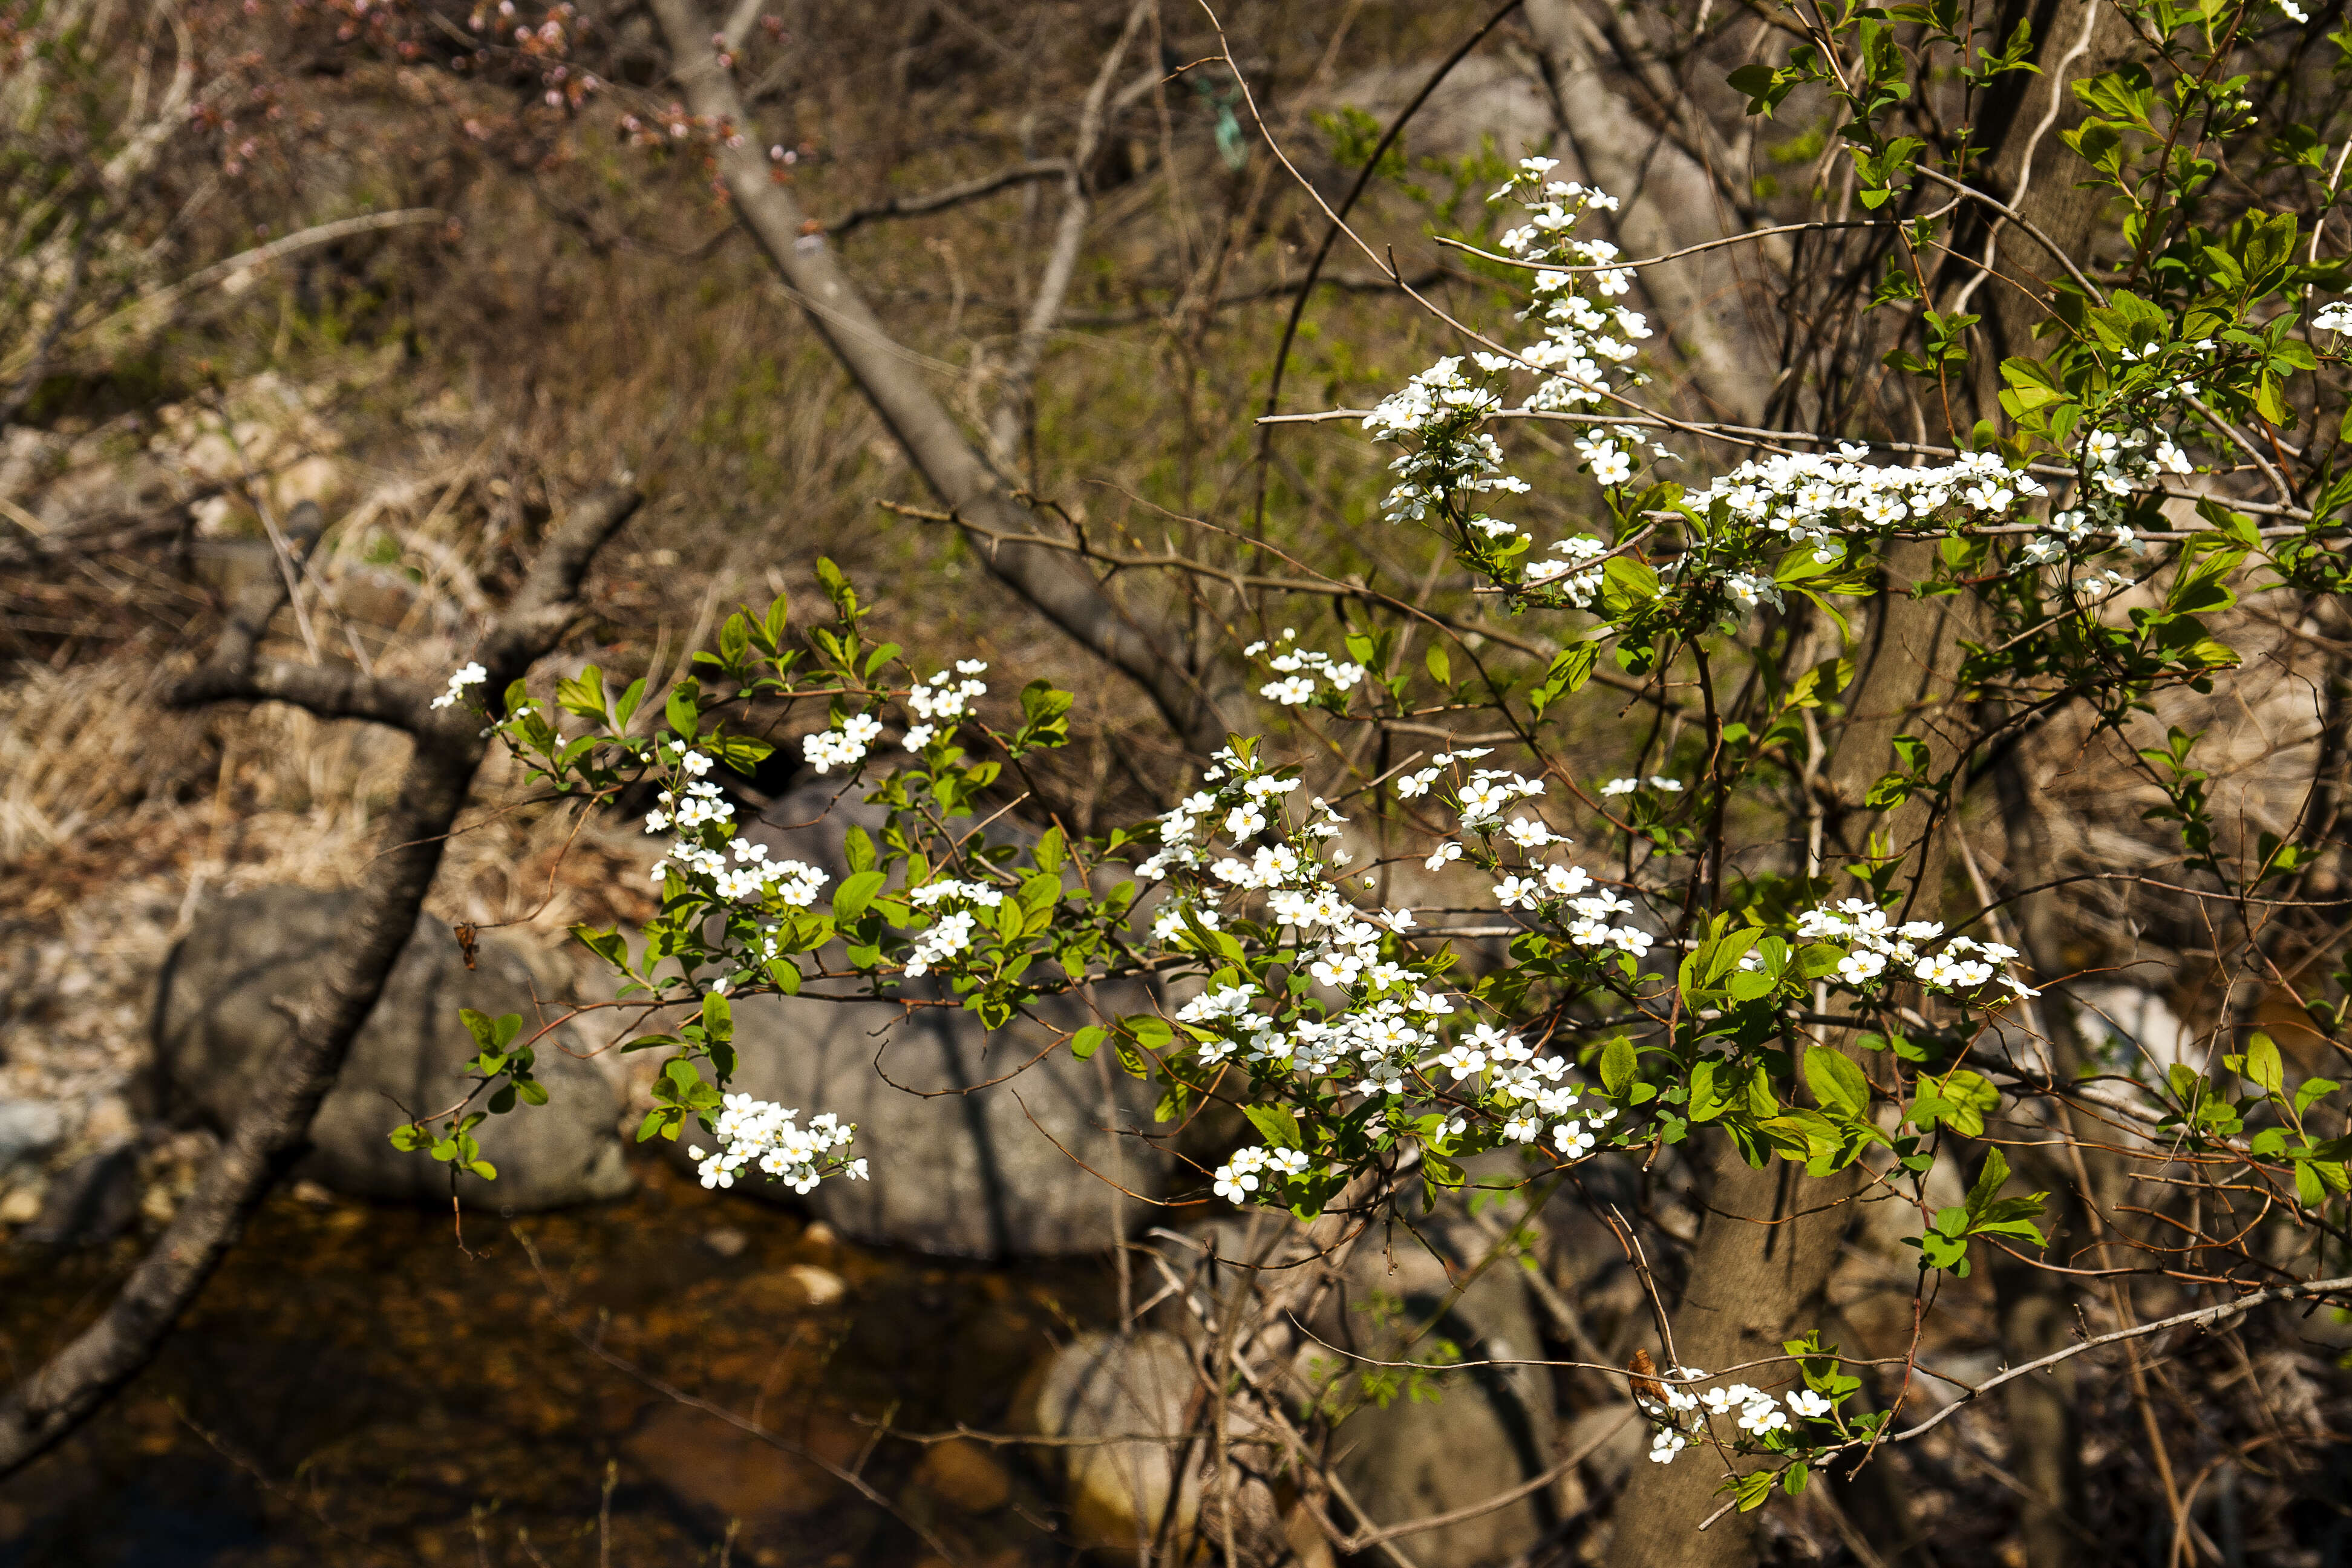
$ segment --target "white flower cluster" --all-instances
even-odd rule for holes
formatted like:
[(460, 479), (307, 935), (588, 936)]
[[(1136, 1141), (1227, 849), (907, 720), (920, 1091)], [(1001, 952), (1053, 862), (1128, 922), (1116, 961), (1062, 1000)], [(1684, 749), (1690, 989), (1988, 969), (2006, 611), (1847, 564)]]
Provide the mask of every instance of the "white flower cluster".
[(2085, 480), (2081, 505), (2054, 512), (2048, 531), (2026, 543), (2022, 558), (2035, 565), (2053, 563), (2102, 531), (2112, 536), (2116, 544), (2139, 553), (2147, 548), (2124, 522), (2121, 500), (2165, 474), (2186, 475), (2196, 471), (2186, 454), (2167, 436), (2147, 428), (2123, 432), (2095, 428), (2084, 436), (2081, 458)]
[[(1868, 447), (1846, 442), (1833, 453), (1780, 454), (1743, 463), (1687, 500), (1703, 516), (1720, 502), (1730, 520), (1748, 526), (1748, 538), (1727, 541), (1734, 551), (1782, 537), (1791, 543), (1812, 542), (1817, 563), (1838, 560), (1842, 538), (1878, 536), (1904, 529), (1921, 530), (1943, 526), (1937, 515), (1957, 502), (1983, 521), (2006, 518), (2021, 499), (2045, 496), (2047, 488), (2024, 470), (2011, 469), (1997, 453), (1970, 453), (1943, 466), (1894, 467), (1866, 463)], [(1743, 571), (1718, 570), (1706, 573), (1751, 610), (1759, 603), (1780, 603), (1769, 580)], [(1685, 580), (1694, 580), (1690, 567), (1684, 567)]]
[(1002, 905), (1003, 895), (999, 889), (971, 882), (944, 879), (913, 889), (908, 894), (908, 901), (919, 908), (935, 909), (942, 905), (957, 905), (936, 916), (932, 924), (919, 935), (904, 963), (907, 976), (919, 978), (928, 974), (932, 967), (970, 947), (978, 920), (977, 910), (992, 910)]
[(842, 1125), (832, 1112), (814, 1116), (804, 1129), (799, 1123), (800, 1112), (746, 1094), (729, 1093), (711, 1128), (721, 1147), (711, 1154), (696, 1145), (689, 1148), (704, 1188), (731, 1187), (737, 1173), (748, 1165), (791, 1184), (798, 1194), (808, 1194), (827, 1175), (845, 1175), (860, 1180), (867, 1178), (866, 1159), (847, 1160), (839, 1152), (852, 1143), (855, 1124)]
[(468, 662), (450, 677), (444, 693), (432, 700), (430, 707), (435, 710), (444, 710), (455, 707), (470, 686), (487, 683), (488, 670), (479, 662)]
[[(1532, 371), (1538, 379), (1522, 406), (1534, 411), (1570, 410), (1617, 391), (1609, 369), (1636, 357), (1634, 343), (1653, 335), (1645, 319), (1629, 308), (1601, 306), (1580, 290), (1581, 278), (1603, 299), (1627, 292), (1633, 274), (1612, 264), (1619, 253), (1609, 241), (1578, 239), (1570, 232), (1586, 210), (1615, 211), (1616, 199), (1573, 183), (1545, 182), (1556, 161), (1531, 157), (1489, 201), (1519, 200), (1528, 221), (1500, 237), (1501, 249), (1537, 265), (1532, 302), (1518, 319), (1540, 323), (1540, 335), (1508, 356), (1481, 352), (1468, 356), (1479, 376), (1465, 374), (1461, 357), (1445, 357), (1385, 399), (1365, 418), (1366, 432), (1375, 439), (1419, 442), (1391, 465), (1398, 481), (1383, 504), (1389, 521), (1423, 520), (1455, 495), (1526, 493), (1531, 487), (1505, 471), (1499, 447), (1479, 426), (1507, 405), (1495, 384), (1514, 372)], [(1598, 573), (1577, 571), (1577, 564), (1606, 551), (1598, 540), (1562, 542), (1569, 560), (1529, 568), (1530, 582), (1556, 582), (1573, 602), (1587, 605), (1599, 588)], [(1619, 485), (1630, 478), (1640, 437), (1630, 426), (1618, 426), (1609, 437), (1580, 443), (1587, 463), (1603, 485)], [(1517, 538), (1522, 531), (1510, 521), (1475, 515), (1470, 523), (1496, 539)]]
[(1522, 777), (1506, 770), (1476, 769), (1457, 793), (1457, 805), (1463, 828), (1475, 832), (1490, 831), (1514, 800), (1533, 798), (1543, 794), (1546, 787), (1542, 780)]
[(1308, 1157), (1299, 1149), (1260, 1146), (1240, 1149), (1214, 1173), (1213, 1190), (1217, 1195), (1235, 1203), (1244, 1202), (1261, 1187), (1261, 1172), (1270, 1172), (1278, 1179), (1303, 1173), (1309, 1165)]
[(1936, 952), (1923, 953), (1918, 946), (1944, 935), (1941, 921), (1911, 921), (1895, 925), (1885, 910), (1864, 900), (1847, 899), (1835, 905), (1805, 911), (1796, 930), (1801, 939), (1834, 941), (1850, 946), (1850, 953), (1837, 966), (1842, 982), (1857, 988), (1876, 984), (1892, 970), (1895, 979), (1908, 978), (1933, 991), (1970, 991), (1998, 977), (2021, 998), (2039, 994), (2001, 967), (2019, 956), (2017, 950), (1998, 942), (1983, 942), (1963, 936), (1950, 936)]
[(882, 727), (879, 721), (867, 713), (848, 716), (837, 726), (803, 737), (803, 759), (815, 773), (822, 774), (839, 767), (854, 769), (864, 759), (874, 740), (879, 737)]
[(960, 718), (967, 712), (969, 700), (987, 694), (987, 685), (974, 678), (987, 671), (988, 664), (979, 660), (958, 660), (953, 671), (941, 670), (924, 680), (916, 682), (908, 692), (905, 705), (923, 721), (908, 729), (904, 743), (909, 751), (919, 751), (935, 737), (940, 723)]
[[(1616, 798), (1634, 794), (1643, 787), (1643, 780), (1633, 777), (1616, 777), (1604, 784), (1599, 792), (1602, 798)], [(1664, 793), (1676, 794), (1683, 792), (1685, 786), (1679, 781), (1665, 775), (1651, 775), (1647, 782), (1650, 787)]]
[(1528, 562), (1524, 568), (1524, 579), (1530, 584), (1551, 586), (1578, 609), (1588, 609), (1602, 589), (1603, 573), (1597, 565), (1581, 570), (1578, 568), (1608, 553), (1608, 545), (1595, 537), (1580, 535), (1555, 542), (1549, 548), (1567, 559)]
[[(1504, 1140), (1529, 1144), (1547, 1138), (1569, 1159), (1580, 1158), (1596, 1149), (1614, 1111), (1580, 1106), (1564, 1058), (1542, 1057), (1491, 1024), (1479, 1024), (1455, 1035), (1456, 999), (1428, 990), (1407, 953), (1383, 957), (1383, 936), (1414, 929), (1412, 910), (1360, 910), (1330, 873), (1345, 862), (1345, 852), (1323, 847), (1345, 819), (1317, 799), (1295, 826), (1283, 824), (1275, 804), (1297, 784), (1228, 750), (1204, 781), (1211, 784), (1160, 818), (1161, 847), (1142, 869), (1152, 878), (1176, 879), (1175, 893), (1160, 910), (1154, 931), (1164, 941), (1182, 938), (1185, 917), (1216, 930), (1220, 903), (1235, 896), (1263, 895), (1264, 918), (1295, 945), (1294, 965), (1340, 1003), (1267, 995), (1247, 979), (1217, 984), (1176, 1010), (1203, 1067), (1244, 1063), (1253, 1077), (1330, 1080), (1344, 1092), (1390, 1100), (1412, 1093), (1444, 1097), (1441, 1136), (1461, 1133), (1474, 1118)], [(1561, 841), (1538, 821), (1522, 817), (1507, 826), (1489, 817), (1489, 827), (1527, 847)], [(1497, 785), (1504, 800), (1541, 794), (1541, 782), (1489, 771), (1472, 780)], [(1263, 1168), (1246, 1163), (1222, 1173), (1241, 1194), (1256, 1190), (1244, 1180)], [(1220, 826), (1235, 845), (1233, 854), (1219, 857), (1208, 839)], [(1591, 883), (1577, 871), (1559, 885), (1580, 891)], [(1442, 756), (1439, 769), (1485, 753)]]
[[(1329, 682), (1334, 689), (1345, 694), (1366, 677), (1364, 667), (1352, 661), (1336, 660), (1321, 652), (1297, 647), (1295, 628), (1285, 628), (1280, 640), (1280, 651), (1266, 662), (1280, 678), (1261, 687), (1261, 695), (1286, 706), (1300, 706), (1313, 700), (1318, 693), (1317, 676)], [(1257, 658), (1270, 646), (1262, 640), (1252, 644), (1244, 650), (1245, 658)]]
[(2321, 308), (2315, 317), (2313, 323), (2315, 329), (2326, 331), (2341, 331), (2352, 329), (2352, 302), (2336, 301)]
[(1832, 1401), (1806, 1387), (1786, 1394), (1787, 1412), (1769, 1393), (1743, 1382), (1696, 1391), (1692, 1387), (1707, 1374), (1696, 1368), (1677, 1366), (1664, 1373), (1664, 1403), (1637, 1390), (1636, 1401), (1643, 1413), (1659, 1425), (1653, 1436), (1649, 1458), (1655, 1463), (1670, 1463), (1702, 1428), (1706, 1418), (1728, 1415), (1736, 1410), (1738, 1429), (1758, 1438), (1790, 1428), (1790, 1410), (1801, 1419), (1820, 1419), (1832, 1413)]

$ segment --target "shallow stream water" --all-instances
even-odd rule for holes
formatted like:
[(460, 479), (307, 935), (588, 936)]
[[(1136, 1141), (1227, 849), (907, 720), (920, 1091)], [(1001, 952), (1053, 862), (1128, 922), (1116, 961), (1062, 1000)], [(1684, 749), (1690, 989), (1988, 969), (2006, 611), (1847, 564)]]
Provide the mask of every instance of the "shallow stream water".
[[(79, 1435), (0, 1489), (0, 1568), (260, 1568), (264, 1565), (466, 1564), (479, 1568), (670, 1568), (699, 1563), (825, 1568), (953, 1562), (982, 1568), (1062, 1563), (1049, 1484), (1015, 1449), (961, 1440), (925, 1447), (886, 1433), (1003, 1428), (1023, 1375), (1055, 1345), (1111, 1318), (1116, 1290), (1108, 1264), (1091, 1260), (992, 1268), (845, 1246), (786, 1210), (700, 1187), (647, 1159), (635, 1196), (617, 1204), (513, 1220), (467, 1214), (461, 1246), (449, 1215), (277, 1193), (152, 1365)], [(13, 1380), (89, 1319), (144, 1245), (131, 1237), (78, 1254), (0, 1249), (0, 1365)], [(778, 1439), (766, 1442), (681, 1396), (734, 1413)], [(853, 1472), (877, 1502), (826, 1471)]]

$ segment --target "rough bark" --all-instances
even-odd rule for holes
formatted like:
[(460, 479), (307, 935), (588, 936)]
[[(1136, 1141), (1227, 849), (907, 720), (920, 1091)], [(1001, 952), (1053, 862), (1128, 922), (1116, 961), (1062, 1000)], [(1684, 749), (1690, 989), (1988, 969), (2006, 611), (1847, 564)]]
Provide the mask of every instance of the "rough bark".
[[(65, 1437), (148, 1363), (278, 1176), (300, 1152), (307, 1130), (413, 931), (441, 858), (446, 833), (463, 805), (488, 745), (478, 717), (458, 708), (434, 712), (422, 694), (411, 692), (397, 722), (415, 743), (394, 805), (382, 823), (383, 848), (355, 891), (341, 937), (318, 982), (293, 1004), (291, 1034), (174, 1218), (94, 1322), (0, 1398), (0, 1478), (14, 1473)], [(488, 669), (491, 700), (551, 647), (576, 614), (578, 587), (595, 552), (637, 507), (635, 493), (614, 490), (577, 508), (551, 536), (515, 601), (477, 656)], [(236, 605), (210, 663), (174, 695), (184, 702), (273, 698), (254, 650), (287, 590), (273, 574), (255, 585)]]
[[(1733, 1373), (1725, 1369), (1783, 1354), (1782, 1342), (1822, 1323), (1825, 1289), (1863, 1180), (1859, 1169), (1815, 1179), (1784, 1160), (1751, 1170), (1726, 1137), (1704, 1134), (1711, 1144), (1705, 1193), (1706, 1205), (1684, 1294), (1672, 1315), (1673, 1352), (1683, 1363), (1730, 1379), (1770, 1381), (1757, 1372)], [(1948, 683), (1953, 637), (1942, 600), (1913, 600), (1902, 590), (1928, 565), (1928, 544), (1910, 542), (1889, 552), (1887, 590), (1856, 658), (1859, 668), (1848, 698), (1853, 716), (1839, 738), (1824, 782), (1839, 800), (1854, 805), (1888, 761), (1895, 733), (1936, 731), (1940, 677)], [(1640, 1465), (1615, 1509), (1614, 1568), (1732, 1568), (1755, 1562), (1758, 1514), (1730, 1512), (1701, 1534), (1696, 1527), (1718, 1507), (1723, 1467), (1711, 1450), (1695, 1447), (1669, 1466)], [(1915, 799), (1883, 816), (1849, 811), (1844, 834), (1856, 850), (1874, 829), (1913, 856), (1917, 892), (1911, 918), (1936, 919), (1944, 856), (1927, 801)], [(1879, 1067), (1848, 1037), (1831, 1041), (1871, 1071)]]

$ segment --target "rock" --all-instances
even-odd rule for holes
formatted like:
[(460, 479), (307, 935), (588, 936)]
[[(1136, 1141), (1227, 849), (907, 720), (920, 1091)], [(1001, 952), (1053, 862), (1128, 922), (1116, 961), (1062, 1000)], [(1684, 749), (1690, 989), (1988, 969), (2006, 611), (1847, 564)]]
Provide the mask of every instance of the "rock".
[[(1178, 1434), (1196, 1381), (1186, 1345), (1175, 1336), (1152, 1331), (1128, 1338), (1101, 1333), (1082, 1334), (1052, 1356), (1039, 1380), (1027, 1424), (1044, 1436), (1087, 1438), (1121, 1434)], [(1083, 1547), (1123, 1553), (1149, 1542), (1169, 1505), (1174, 1470), (1173, 1444), (1130, 1440), (1058, 1447), (1045, 1451), (1061, 1473), (1069, 1535)], [(1186, 1475), (1176, 1505), (1175, 1539), (1188, 1540), (1197, 1517), (1201, 1479), (1195, 1469)]]
[[(1381, 1368), (1369, 1363), (1540, 1360), (1546, 1353), (1527, 1288), (1508, 1258), (1476, 1271), (1492, 1246), (1462, 1213), (1455, 1200), (1414, 1225), (1426, 1246), (1399, 1226), (1390, 1246), (1374, 1230), (1352, 1249), (1337, 1289), (1309, 1325), (1315, 1339), (1296, 1358), (1300, 1377), (1337, 1415), (1330, 1450), (1339, 1477), (1374, 1525), (1391, 1525), (1477, 1505), (1549, 1469), (1559, 1452), (1554, 1397), (1547, 1368), (1485, 1365), (1451, 1373)], [(1559, 1515), (1551, 1492), (1538, 1491), (1457, 1523), (1415, 1533), (1403, 1542), (1418, 1568), (1469, 1568), (1512, 1561), (1541, 1540)], [(1287, 1271), (1312, 1256), (1303, 1232), (1286, 1215), (1222, 1216), (1192, 1229), (1194, 1246), (1213, 1246), (1223, 1269), (1257, 1258), (1267, 1268)], [(1474, 1173), (1489, 1178), (1502, 1168), (1491, 1159), (1473, 1163)], [(1453, 1283), (1477, 1271), (1456, 1297)]]
[[(1360, 1404), (1338, 1423), (1333, 1447), (1339, 1475), (1376, 1525), (1394, 1524), (1472, 1506), (1544, 1473), (1554, 1462), (1558, 1436), (1548, 1370), (1534, 1366), (1490, 1366), (1421, 1375), (1417, 1387), (1397, 1386), (1382, 1407), (1353, 1368), (1338, 1371), (1339, 1387), (1352, 1380)], [(1392, 1253), (1360, 1245), (1349, 1260), (1346, 1321), (1328, 1324), (1331, 1342), (1376, 1360), (1508, 1362), (1546, 1356), (1528, 1292), (1508, 1258), (1494, 1262), (1454, 1297), (1444, 1260), (1401, 1239)], [(1540, 1489), (1487, 1513), (1412, 1536), (1406, 1543), (1419, 1568), (1468, 1568), (1511, 1562), (1539, 1542), (1558, 1518), (1551, 1495)], [(1419, 1227), (1461, 1277), (1476, 1268), (1491, 1247), (1466, 1221), (1441, 1214)], [(1434, 1326), (1416, 1340), (1412, 1332), (1435, 1318)]]
[[(735, 1520), (751, 1535), (772, 1531), (786, 1521), (821, 1510), (834, 1501), (841, 1488), (819, 1465), (788, 1453), (713, 1415), (680, 1404), (655, 1405), (621, 1445), (623, 1454), (681, 1502), (718, 1529)], [(837, 1465), (853, 1464), (861, 1443), (855, 1430), (829, 1415), (812, 1411), (778, 1427), (778, 1436)]]
[(706, 1232), (700, 1239), (704, 1247), (720, 1258), (730, 1260), (741, 1255), (749, 1246), (750, 1237), (740, 1228), (721, 1226)]
[[(1452, 160), (1477, 154), (1490, 135), (1500, 156), (1510, 162), (1557, 141), (1557, 113), (1541, 77), (1496, 55), (1479, 55), (1462, 60), (1446, 76), (1409, 123), (1401, 149), (1414, 160), (1429, 156)], [(1423, 88), (1431, 70), (1427, 62), (1370, 70), (1349, 80), (1330, 95), (1339, 104), (1368, 113), (1383, 127)]]
[(915, 1480), (951, 1507), (965, 1514), (982, 1515), (1005, 1506), (1011, 1496), (1011, 1479), (1006, 1468), (982, 1445), (963, 1438), (954, 1438), (930, 1446), (915, 1470)]
[[(734, 1007), (739, 1067), (730, 1087), (812, 1114), (828, 1110), (858, 1126), (855, 1152), (869, 1159), (868, 1181), (828, 1180), (804, 1201), (835, 1230), (852, 1240), (978, 1258), (1059, 1256), (1106, 1249), (1148, 1219), (1147, 1205), (1123, 1197), (1109, 1183), (1156, 1197), (1166, 1179), (1169, 1156), (1124, 1130), (1150, 1128), (1159, 1091), (1119, 1068), (1107, 1052), (1083, 1063), (1061, 1050), (1025, 1067), (1046, 1037), (1031, 1023), (992, 1036), (971, 1012), (948, 1008), (905, 1009), (890, 1002), (838, 1003), (770, 995), (742, 997)], [(842, 842), (851, 823), (877, 831), (885, 813), (823, 784), (794, 790), (772, 805), (744, 836), (767, 844), (773, 857), (808, 861), (839, 881), (849, 874)], [(1094, 1020), (1081, 1002), (1065, 997), (1042, 1004), (1037, 1013), (1055, 1027), (1074, 1029)], [(1101, 987), (1095, 999), (1106, 1013), (1133, 1013), (1150, 1005), (1141, 986)], [(799, 1201), (777, 1184), (750, 1179), (732, 1189), (775, 1201)], [(918, 980), (901, 987), (910, 999), (953, 994), (934, 983)], [(786, 831), (772, 824), (817, 824)], [(697, 1141), (690, 1128), (678, 1148)]]
[(822, 1268), (806, 1264), (794, 1264), (782, 1270), (800, 1289), (810, 1306), (819, 1308), (826, 1307), (841, 1300), (846, 1291), (846, 1285), (840, 1276)]
[[(1045, 1464), (1059, 1473), (1066, 1511), (1063, 1534), (1079, 1547), (1122, 1558), (1151, 1548), (1165, 1524), (1171, 1561), (1191, 1561), (1195, 1532), (1204, 1530), (1202, 1498), (1210, 1496), (1204, 1531), (1222, 1536), (1228, 1521), (1205, 1481), (1213, 1460), (1209, 1444), (1181, 1445), (1181, 1436), (1196, 1420), (1201, 1383), (1185, 1342), (1171, 1332), (1148, 1331), (1131, 1336), (1084, 1333), (1058, 1350), (1031, 1377), (1014, 1412), (1018, 1423), (1045, 1436), (1111, 1439), (1043, 1449)], [(1231, 1524), (1241, 1568), (1285, 1563), (1307, 1568), (1328, 1568), (1332, 1559), (1319, 1531), (1300, 1510), (1288, 1510), (1254, 1466), (1235, 1468)], [(1236, 1412), (1227, 1430), (1236, 1437), (1250, 1436), (1247, 1419)], [(1181, 1479), (1176, 1475), (1179, 1447), (1189, 1457)]]
[(5, 1173), (18, 1163), (43, 1155), (62, 1139), (65, 1129), (64, 1116), (55, 1106), (41, 1101), (25, 1100), (0, 1100), (0, 1173)]
[(0, 1224), (12, 1226), (26, 1225), (39, 1216), (47, 1185), (44, 1183), (39, 1185), (29, 1185), (12, 1189), (0, 1198)]
[(58, 1174), (49, 1184), (37, 1216), (22, 1236), (23, 1240), (43, 1246), (79, 1247), (103, 1244), (129, 1228), (140, 1213), (141, 1194), (136, 1145), (124, 1143), (85, 1157)]
[[(447, 1169), (423, 1155), (393, 1149), (387, 1134), (411, 1116), (445, 1109), (464, 1092), (462, 1064), (478, 1050), (459, 1019), (459, 1008), (538, 1018), (530, 968), (520, 954), (497, 938), (482, 938), (470, 971), (452, 931), (436, 919), (424, 915), (310, 1130), (310, 1148), (295, 1173), (348, 1195), (446, 1204), (449, 1189)], [(278, 1004), (298, 998), (334, 942), (345, 894), (277, 887), (217, 902), (204, 910), (165, 964), (154, 1015), (158, 1068), (172, 1089), (223, 1131), (233, 1122), (250, 1086), (288, 1036), (288, 1018)], [(539, 1043), (535, 1071), (551, 1102), (489, 1118), (474, 1131), (499, 1179), (458, 1178), (459, 1198), (475, 1206), (530, 1210), (617, 1197), (631, 1188), (617, 1126), (619, 1099), (602, 1068), (564, 1051), (572, 1033), (561, 1028)]]

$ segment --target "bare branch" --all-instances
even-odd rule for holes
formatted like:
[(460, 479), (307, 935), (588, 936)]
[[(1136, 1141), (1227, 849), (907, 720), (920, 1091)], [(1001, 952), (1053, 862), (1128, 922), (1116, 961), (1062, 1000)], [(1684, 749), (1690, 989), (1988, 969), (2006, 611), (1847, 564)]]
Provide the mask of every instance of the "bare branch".
[[(789, 190), (770, 179), (765, 159), (750, 142), (730, 147), (724, 135), (713, 153), (740, 220), (770, 258), (783, 283), (803, 308), (935, 494), (955, 513), (1009, 533), (1026, 532), (1026, 515), (950, 413), (912, 371), (907, 351), (887, 332), (824, 241), (821, 226), (805, 218)], [(1181, 736), (1203, 755), (1223, 742), (1227, 726), (1194, 671), (1184, 642), (1171, 627), (1140, 622), (1089, 576), (1050, 552), (1008, 547), (985, 557), (992, 571), (1064, 632), (1142, 688)], [(652, 9), (672, 52), (674, 74), (691, 112), (714, 126), (731, 130), (748, 123), (740, 94), (709, 47), (709, 30), (693, 0), (653, 0)]]
[[(426, 710), (396, 801), (382, 824), (382, 842), (318, 980), (294, 1007), (289, 1039), (253, 1083), (248, 1102), (172, 1222), (96, 1321), (0, 1399), (0, 1476), (11, 1475), (61, 1440), (147, 1363), (231, 1246), (270, 1186), (301, 1152), (307, 1131), (413, 931), (450, 829), (488, 743), (473, 714)], [(554, 531), (485, 653), (493, 697), (544, 653), (578, 609), (572, 600), (595, 550), (636, 507), (636, 495), (620, 490), (580, 507)], [(283, 584), (271, 576), (239, 597), (209, 673), (252, 672), (252, 649), (284, 595)], [(289, 522), (304, 547), (316, 536), (316, 510), (300, 508)]]
[(1100, 140), (1108, 98), (1120, 62), (1150, 11), (1152, 0), (1135, 0), (1119, 37), (1103, 61), (1083, 103), (1066, 180), (1066, 193), (1055, 239), (1034, 298), (1003, 377), (998, 406), (990, 422), (990, 437), (999, 466), (1011, 468), (1035, 373), (1064, 307), (1074, 277), (1092, 205), (1085, 174)]
[(877, 205), (857, 208), (825, 225), (825, 233), (837, 237), (851, 232), (871, 221), (932, 214), (1020, 184), (1067, 177), (1073, 168), (1067, 159), (1047, 159), (1028, 162), (921, 195), (897, 198)]

